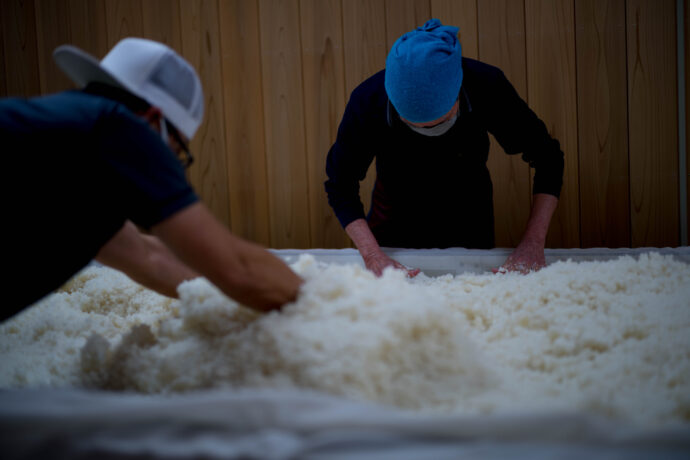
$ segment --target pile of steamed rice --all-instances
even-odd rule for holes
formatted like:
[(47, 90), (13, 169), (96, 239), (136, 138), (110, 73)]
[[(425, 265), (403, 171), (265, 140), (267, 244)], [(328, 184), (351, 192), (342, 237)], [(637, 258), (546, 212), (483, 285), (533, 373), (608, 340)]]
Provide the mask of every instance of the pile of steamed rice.
[(167, 393), (212, 388), (304, 388), (421, 412), (476, 414), (512, 411), (578, 410), (649, 426), (690, 423), (690, 265), (654, 253), (602, 262), (559, 262), (531, 275), (471, 275), (406, 278), (400, 272), (388, 271), (380, 279), (356, 265), (324, 265), (305, 254), (291, 267), (307, 280), (297, 301), (280, 311), (260, 316), (229, 299), (202, 278), (180, 284), (180, 301), (167, 299), (141, 287), (116, 271), (101, 267), (88, 267), (56, 293), (0, 325), (0, 388), (35, 387), (91, 387), (152, 393)]

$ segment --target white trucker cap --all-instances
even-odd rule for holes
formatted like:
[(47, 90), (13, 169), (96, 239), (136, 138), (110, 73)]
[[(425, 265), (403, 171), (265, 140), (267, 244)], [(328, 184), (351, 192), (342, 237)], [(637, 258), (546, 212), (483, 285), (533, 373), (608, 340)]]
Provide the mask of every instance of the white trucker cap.
[(96, 82), (118, 87), (126, 90), (160, 109), (166, 119), (188, 138), (192, 138), (203, 120), (204, 100), (200, 79), (192, 66), (172, 49), (158, 42), (139, 38), (125, 38), (117, 43), (100, 62), (94, 57), (80, 49), (70, 45), (58, 46), (53, 53), (54, 59), (63, 72), (80, 87)]

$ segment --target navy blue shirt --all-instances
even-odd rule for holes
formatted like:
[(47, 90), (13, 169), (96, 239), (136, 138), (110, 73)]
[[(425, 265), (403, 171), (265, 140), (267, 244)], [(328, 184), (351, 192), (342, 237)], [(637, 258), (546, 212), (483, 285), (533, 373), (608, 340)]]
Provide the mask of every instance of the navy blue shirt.
[(339, 128), (336, 141), (328, 153), (326, 171), (328, 178), (325, 184), (328, 200), (342, 226), (365, 216), (359, 193), (359, 181), (363, 180), (371, 162), (376, 158), (376, 180), (372, 196), (372, 207), (366, 219), (380, 246), (416, 248), (447, 247), (488, 248), (494, 247), (494, 229), (492, 183), (486, 163), (489, 150), (489, 133), (493, 134), (507, 154), (518, 154), (535, 169), (533, 193), (543, 193), (559, 196), (563, 179), (564, 157), (558, 141), (550, 136), (544, 124), (519, 96), (500, 69), (471, 59), (463, 58), (463, 82), (459, 96), (459, 116), (454, 126), (442, 136), (431, 137), (416, 133), (403, 122), (388, 99), (384, 86), (385, 70), (379, 72), (363, 82), (352, 93)]
[(4, 298), (1, 315), (4, 319), (57, 288), (91, 260), (105, 243), (120, 230), (127, 219), (144, 228), (150, 228), (199, 199), (186, 180), (182, 165), (158, 133), (124, 106), (109, 99), (79, 91), (70, 91), (47, 96), (28, 99), (0, 99), (0, 137), (4, 175), (2, 189), (9, 207), (4, 218), (6, 252), (3, 263), (9, 272), (9, 297)]

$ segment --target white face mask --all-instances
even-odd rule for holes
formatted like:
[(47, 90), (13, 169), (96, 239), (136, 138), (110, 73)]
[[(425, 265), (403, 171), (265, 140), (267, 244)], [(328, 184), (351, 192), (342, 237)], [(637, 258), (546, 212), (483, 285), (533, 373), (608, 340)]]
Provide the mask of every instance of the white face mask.
[(414, 126), (406, 122), (407, 126), (412, 130), (420, 134), (427, 136), (439, 136), (444, 134), (452, 128), (456, 121), (458, 117), (458, 111), (452, 117), (445, 121), (430, 127), (422, 127)]

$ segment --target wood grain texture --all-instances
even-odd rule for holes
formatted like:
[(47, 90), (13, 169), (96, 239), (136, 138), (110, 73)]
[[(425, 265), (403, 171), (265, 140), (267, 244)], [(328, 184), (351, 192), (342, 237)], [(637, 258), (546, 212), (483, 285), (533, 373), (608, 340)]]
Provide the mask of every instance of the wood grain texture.
[(110, 48), (108, 40), (106, 18), (107, 10), (106, 12), (105, 0), (69, 0), (69, 6), (71, 43), (98, 58), (99, 60), (103, 58)]
[(687, 211), (686, 216), (687, 220), (687, 241), (690, 242), (690, 139), (690, 51), (690, 0), (684, 0), (684, 29), (685, 45), (684, 43), (685, 55), (684, 59), (685, 61), (685, 115), (686, 123), (685, 127), (686, 137), (686, 177)]
[(135, 0), (118, 0), (116, 1), (105, 1), (108, 47), (109, 50), (119, 41), (126, 37), (142, 37), (144, 34), (142, 16), (142, 2)]
[(578, 166), (577, 113), (575, 54), (574, 10), (572, 0), (525, 0), (528, 100), (530, 106), (545, 123), (550, 134), (559, 141), (565, 156), (564, 182), (558, 206), (551, 223), (547, 240), (547, 247), (580, 247), (579, 214)]
[[(342, 3), (343, 15), (344, 48), (345, 66), (345, 84), (347, 97), (364, 80), (384, 68), (388, 49), (386, 42), (386, 30), (381, 25), (386, 23), (385, 1), (381, 0), (347, 0)], [(369, 209), (371, 204), (371, 195), (375, 179), (375, 162), (372, 162), (365, 179), (360, 184), (360, 196), (366, 213)]]
[(299, 27), (299, 9), (294, 7), (293, 2), (278, 0), (261, 0), (259, 4), (260, 18), (263, 95), (269, 193), (269, 214), (271, 229), (271, 246), (277, 248), (307, 248), (310, 244), (310, 226), (308, 201), (309, 187), (307, 177), (307, 164), (305, 140), (300, 32)]
[(203, 122), (190, 145), (195, 161), (188, 171), (189, 180), (217, 219), (225, 225), (230, 227), (230, 218), (228, 192), (228, 173), (224, 126), (224, 103), (221, 70), (221, 60), (218, 3), (214, 0), (186, 0), (180, 2), (181, 28), (181, 36), (182, 54), (198, 72), (204, 91), (204, 99), (205, 113)]
[[(180, 4), (179, 0), (146, 0), (141, 3), (142, 13), (142, 25), (145, 37), (149, 39), (164, 43), (181, 54), (183, 53), (182, 40), (182, 26)], [(200, 7), (200, 5), (185, 0), (181, 3), (185, 4), (185, 12), (193, 11), (197, 16), (196, 12)], [(191, 18), (185, 17), (185, 25), (190, 22), (194, 22)]]
[(42, 1), (36, 2), (36, 28), (38, 60), (41, 91), (43, 94), (56, 92), (74, 87), (70, 79), (59, 69), (52, 56), (53, 50), (59, 45), (71, 43), (70, 13), (69, 0), (55, 0), (50, 2)]
[(0, 15), (5, 53), (6, 93), (10, 96), (34, 96), (40, 93), (40, 85), (36, 31), (35, 6), (32, 0), (0, 2)]
[[(4, 34), (0, 30), (0, 97), (7, 97), (6, 75), (5, 66), (5, 56), (4, 37), (3, 39)], [(0, 4), (0, 15), (3, 14), (2, 6)], [(0, 19), (0, 25), (3, 23)]]
[(303, 67), (305, 120), (309, 189), (309, 209), (311, 229), (311, 247), (349, 247), (349, 239), (339, 223), (333, 211), (328, 204), (324, 187), (326, 155), (335, 140), (340, 119), (344, 111), (345, 95), (342, 19), (341, 0), (302, 0), (300, 4), (302, 40), (302, 63)]
[(632, 246), (677, 246), (679, 242), (677, 105), (676, 22), (675, 12), (676, 2), (672, 0), (649, 2), (638, 0), (629, 0), (627, 4), (627, 38), (630, 160), (631, 238)]
[[(524, 5), (523, 1), (507, 0), (487, 0), (479, 2), (479, 57), (482, 61), (500, 68), (523, 99), (527, 100), (527, 81), (526, 71)], [(522, 238), (530, 212), (531, 202), (530, 169), (528, 164), (523, 161), (519, 155), (506, 155), (492, 135), (489, 157), (487, 164), (491, 173), (494, 193), (495, 231), (496, 247), (516, 247)]]
[(416, 28), (422, 25), (431, 18), (430, 0), (388, 0), (385, 2), (387, 50), (390, 50), (395, 41), (403, 34)]
[(219, 13), (221, 39), (222, 81), (224, 102), (227, 166), (229, 187), (230, 227), (235, 234), (266, 246), (271, 245), (270, 232), (268, 187), (266, 153), (264, 133), (264, 122), (261, 61), (258, 12), (257, 4), (240, 0), (220, 2)]
[(627, 108), (627, 88), (625, 30), (625, 0), (575, 0), (576, 17), (578, 105), (579, 176), (581, 209), (581, 247), (630, 247), (630, 219)]
[(478, 3), (481, 7), (485, 7), (484, 1), (470, 0), (431, 0), (431, 10), (430, 17), (440, 19), (443, 24), (455, 26), (459, 27), (459, 36), (462, 47), (462, 56), (477, 59), (479, 55), (478, 16)]
[[(350, 92), (365, 79), (384, 67), (388, 49), (399, 35), (434, 17), (460, 27), (464, 55), (499, 66), (561, 144), (566, 156), (566, 177), (562, 198), (550, 229), (549, 246), (675, 246), (680, 240), (676, 50), (675, 0), (374, 0), (160, 0), (4, 0), (0, 4), (0, 95), (31, 96), (72, 86), (52, 62), (52, 48), (67, 41), (100, 59), (124, 36), (142, 36), (167, 43), (191, 61), (202, 77), (206, 95), (206, 118), (191, 147), (198, 160), (189, 176), (202, 198), (234, 233), (265, 245), (279, 247), (340, 247), (349, 242), (325, 204), (322, 181), (323, 162)], [(530, 200), (529, 170), (518, 157), (505, 156), (493, 141), (488, 163), (494, 181), (497, 245), (514, 247), (522, 236)], [(690, 42), (688, 0), (684, 0), (685, 13), (686, 101), (690, 107)], [(361, 187), (361, 197), (368, 211), (374, 176), (374, 164)], [(625, 10), (625, 25), (619, 22)], [(690, 148), (685, 152), (690, 165)]]

